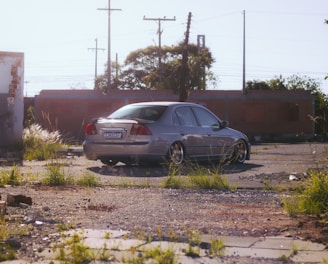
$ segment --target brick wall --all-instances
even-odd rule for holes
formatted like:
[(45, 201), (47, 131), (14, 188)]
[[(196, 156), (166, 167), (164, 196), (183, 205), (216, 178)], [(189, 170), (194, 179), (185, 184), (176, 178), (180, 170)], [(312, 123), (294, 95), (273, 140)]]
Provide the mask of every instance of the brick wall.
[[(209, 108), (221, 118), (229, 121), (231, 127), (235, 128), (242, 131), (252, 138), (258, 136), (270, 139), (287, 137), (290, 138), (299, 137), (306, 138), (314, 136), (314, 124), (307, 115), (314, 116), (313, 97), (308, 91), (250, 91), (245, 95), (240, 91), (226, 91), (212, 90), (210, 91), (192, 91), (189, 95), (188, 101), (202, 104)], [(174, 94), (170, 91), (155, 91), (113, 90), (109, 94), (105, 95), (99, 92), (91, 90), (45, 90), (35, 97), (35, 113), (36, 121), (48, 130), (59, 129), (66, 137), (82, 141), (84, 137), (84, 129), (87, 122), (93, 117), (106, 116), (118, 108), (129, 103), (145, 101), (178, 101), (178, 95)]]

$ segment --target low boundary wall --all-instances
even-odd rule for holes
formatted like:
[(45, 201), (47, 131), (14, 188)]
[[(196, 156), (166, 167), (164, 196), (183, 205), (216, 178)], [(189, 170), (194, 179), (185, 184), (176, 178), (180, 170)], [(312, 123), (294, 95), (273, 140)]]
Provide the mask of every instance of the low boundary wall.
[[(240, 91), (230, 91), (209, 90), (205, 91), (191, 91), (188, 98), (188, 101), (201, 104), (209, 108), (222, 119), (229, 121), (231, 127), (242, 131), (252, 139), (264, 139), (301, 138), (299, 139), (309, 138), (314, 136), (314, 123), (308, 116), (314, 116), (314, 99), (310, 92), (306, 91), (250, 91), (245, 95)], [(105, 95), (97, 91), (89, 90), (43, 90), (39, 95), (35, 97), (35, 114), (36, 122), (40, 124), (45, 128), (49, 130), (59, 130), (67, 137), (75, 140), (82, 141), (84, 137), (84, 129), (87, 122), (92, 118), (102, 116), (106, 116), (118, 108), (129, 103), (148, 101), (179, 101), (178, 95), (170, 91), (113, 90)]]

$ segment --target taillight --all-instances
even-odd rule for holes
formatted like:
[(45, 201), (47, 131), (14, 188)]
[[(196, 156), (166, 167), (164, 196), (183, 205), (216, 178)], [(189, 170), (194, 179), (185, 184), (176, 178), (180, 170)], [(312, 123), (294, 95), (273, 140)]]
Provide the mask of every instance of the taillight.
[(97, 130), (95, 124), (92, 124), (90, 123), (86, 125), (86, 127), (85, 134), (88, 135), (93, 135), (97, 134)]
[(148, 127), (144, 125), (140, 124), (133, 124), (130, 132), (131, 135), (150, 135), (152, 134)]

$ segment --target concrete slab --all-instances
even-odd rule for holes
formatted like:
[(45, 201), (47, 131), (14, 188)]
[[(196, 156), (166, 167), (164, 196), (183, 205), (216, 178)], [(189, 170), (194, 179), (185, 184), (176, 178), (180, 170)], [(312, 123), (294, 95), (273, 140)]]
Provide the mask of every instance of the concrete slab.
[(117, 238), (125, 236), (131, 233), (127, 231), (117, 230), (106, 230), (86, 229), (74, 229), (76, 230), (72, 230), (65, 232), (64, 231), (64, 235), (71, 235), (76, 233), (84, 237), (103, 238), (111, 239), (112, 238)]
[(253, 246), (254, 248), (258, 248), (283, 249), (289, 249), (298, 251), (302, 250), (321, 251), (325, 249), (325, 246), (321, 244), (310, 242), (312, 241), (295, 240), (297, 239), (282, 237), (267, 237), (263, 239), (256, 242)]
[(225, 263), (224, 259), (216, 258), (202, 257), (204, 258), (192, 258), (185, 256), (178, 256), (178, 260), (177, 258), (179, 264), (218, 264)]
[(297, 252), (297, 254), (290, 259), (294, 262), (309, 263), (327, 263), (328, 261), (328, 251), (316, 252), (318, 251), (312, 252), (314, 251), (299, 251), (301, 252)]
[(87, 237), (84, 241), (85, 245), (95, 249), (100, 249), (105, 247), (112, 250), (117, 250), (124, 251), (129, 250), (132, 248), (138, 248), (142, 245), (146, 243), (146, 242), (142, 240), (132, 239), (111, 239), (91, 238)]
[(255, 243), (263, 240), (263, 238), (253, 237), (246, 237), (228, 236), (224, 236), (214, 237), (211, 235), (201, 235), (200, 237), (201, 241), (207, 243), (211, 244), (211, 242), (214, 238), (217, 239), (221, 239), (226, 247), (246, 247), (246, 248), (250, 247)]
[(275, 249), (252, 248), (232, 247), (226, 247), (225, 250), (225, 256), (238, 256), (242, 257), (261, 258), (278, 259), (282, 257), (283, 256), (290, 257), (293, 252), (292, 250), (288, 250), (282, 249), (281, 250)]
[(92, 237), (95, 238), (105, 238), (109, 239), (114, 238), (118, 238), (130, 234), (131, 232), (120, 230), (104, 230), (86, 229), (81, 229), (82, 233), (86, 236), (90, 238)]

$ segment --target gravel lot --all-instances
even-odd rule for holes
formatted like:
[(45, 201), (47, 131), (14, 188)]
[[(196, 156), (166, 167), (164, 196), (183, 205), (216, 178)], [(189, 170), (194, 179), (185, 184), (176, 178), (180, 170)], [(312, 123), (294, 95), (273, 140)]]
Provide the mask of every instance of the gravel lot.
[[(173, 234), (184, 239), (190, 230), (212, 235), (265, 236), (293, 236), (327, 243), (328, 221), (323, 225), (319, 218), (311, 217), (291, 218), (282, 210), (280, 197), (283, 194), (264, 190), (264, 187), (281, 188), (295, 187), (307, 177), (306, 172), (310, 169), (325, 168), (328, 164), (328, 144), (260, 144), (252, 147), (251, 160), (242, 165), (231, 165), (220, 168), (223, 176), (227, 178), (230, 184), (238, 188), (233, 191), (201, 190), (180, 190), (159, 188), (168, 174), (168, 169), (161, 167), (145, 168), (120, 166), (112, 167), (103, 166), (100, 162), (88, 161), (82, 156), (69, 156), (60, 161), (64, 165), (65, 173), (77, 178), (86, 173), (94, 174), (102, 183), (102, 187), (88, 188), (67, 186), (61, 187), (51, 187), (35, 184), (28, 184), (24, 186), (0, 188), (0, 192), (3, 201), (7, 193), (22, 194), (32, 197), (33, 205), (26, 208), (18, 207), (7, 207), (7, 217), (10, 225), (21, 224), (33, 226), (31, 235), (16, 237), (21, 245), (19, 252), (20, 256), (32, 260), (36, 258), (36, 252), (41, 251), (52, 241), (59, 237), (49, 235), (58, 232), (58, 224), (67, 225), (84, 228), (117, 229), (132, 231), (142, 231), (155, 237), (160, 229), (164, 237)], [(50, 162), (27, 161), (20, 166), (19, 170), (32, 180), (43, 178), (47, 172), (46, 165)], [(296, 176), (299, 181), (290, 181), (290, 175)], [(13, 168), (4, 164), (0, 169), (4, 170)], [(143, 186), (152, 186), (145, 188), (130, 187), (134, 185)], [(112, 187), (117, 184), (126, 187)]]

